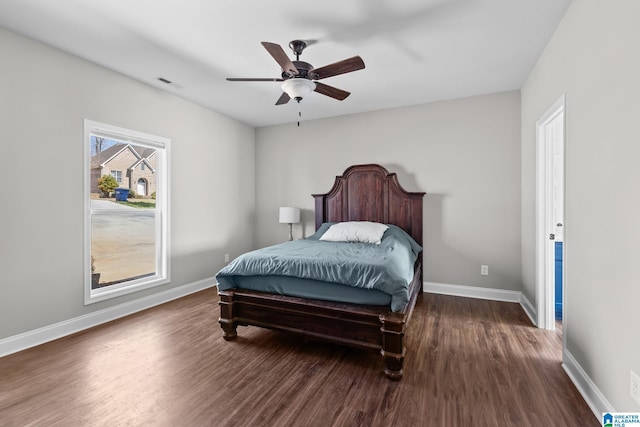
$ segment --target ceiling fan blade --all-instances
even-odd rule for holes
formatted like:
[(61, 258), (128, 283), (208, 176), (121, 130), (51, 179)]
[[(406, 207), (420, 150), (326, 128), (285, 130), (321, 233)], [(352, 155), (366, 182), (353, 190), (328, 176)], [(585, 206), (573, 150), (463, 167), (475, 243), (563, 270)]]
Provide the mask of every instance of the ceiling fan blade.
[(341, 101), (347, 98), (351, 93), (319, 82), (315, 82), (316, 86), (314, 91)]
[(283, 92), (281, 96), (277, 101), (275, 105), (280, 105), (288, 103), (291, 98), (289, 96), (286, 92)]
[(280, 82), (285, 81), (281, 78), (226, 78), (227, 81), (269, 81)]
[(293, 77), (299, 73), (297, 69), (288, 57), (286, 53), (280, 45), (274, 43), (266, 42), (261, 42), (261, 43), (269, 53), (276, 61), (281, 67), (283, 71)]
[(365, 68), (365, 64), (360, 56), (356, 56), (322, 67), (313, 70), (312, 72), (314, 80), (322, 79), (333, 76), (342, 74), (347, 73)]

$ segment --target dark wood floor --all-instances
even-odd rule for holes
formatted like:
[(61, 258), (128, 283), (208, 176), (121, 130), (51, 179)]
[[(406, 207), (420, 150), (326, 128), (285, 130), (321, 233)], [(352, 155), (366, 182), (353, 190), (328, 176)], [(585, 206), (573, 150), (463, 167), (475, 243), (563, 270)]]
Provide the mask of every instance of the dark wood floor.
[(396, 383), (384, 377), (381, 357), (374, 353), (304, 340), (294, 336), (251, 327), (238, 329), (238, 340), (225, 342), (219, 327), (216, 291), (208, 290), (102, 326), (0, 359), (0, 425), (5, 426), (394, 426), (596, 426), (600, 425), (561, 367), (561, 341), (558, 334), (534, 328), (518, 304), (424, 294), (419, 301), (409, 328), (404, 379)]

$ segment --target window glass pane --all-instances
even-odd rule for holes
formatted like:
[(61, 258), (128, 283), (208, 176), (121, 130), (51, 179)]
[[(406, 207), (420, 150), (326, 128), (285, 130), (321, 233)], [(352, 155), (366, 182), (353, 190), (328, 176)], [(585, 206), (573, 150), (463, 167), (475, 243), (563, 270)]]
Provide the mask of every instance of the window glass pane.
[(111, 176), (113, 176), (119, 184), (122, 183), (122, 175), (121, 171), (111, 171)]
[(98, 283), (92, 283), (92, 289), (118, 284), (127, 281), (156, 275), (156, 255), (157, 251), (155, 234), (156, 222), (155, 213), (151, 210), (128, 207), (132, 212), (126, 215), (120, 214), (106, 214), (92, 215), (91, 228), (91, 255), (93, 259), (93, 271), (98, 274)]

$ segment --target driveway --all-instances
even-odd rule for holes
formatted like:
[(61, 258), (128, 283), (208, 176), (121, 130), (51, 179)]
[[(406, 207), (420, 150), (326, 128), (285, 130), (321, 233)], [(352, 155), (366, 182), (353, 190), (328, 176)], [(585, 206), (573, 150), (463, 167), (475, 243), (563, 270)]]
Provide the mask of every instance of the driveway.
[(91, 199), (91, 209), (106, 209), (127, 211), (127, 215), (106, 213), (92, 216), (91, 243), (91, 251), (94, 258), (95, 273), (101, 273), (100, 280), (101, 284), (120, 281), (139, 276), (155, 273), (155, 216), (153, 210), (132, 207), (120, 204), (107, 200), (99, 200)]
[(99, 199), (91, 199), (91, 209), (109, 209), (132, 210), (138, 210), (140, 209), (129, 206), (113, 202), (114, 201)]

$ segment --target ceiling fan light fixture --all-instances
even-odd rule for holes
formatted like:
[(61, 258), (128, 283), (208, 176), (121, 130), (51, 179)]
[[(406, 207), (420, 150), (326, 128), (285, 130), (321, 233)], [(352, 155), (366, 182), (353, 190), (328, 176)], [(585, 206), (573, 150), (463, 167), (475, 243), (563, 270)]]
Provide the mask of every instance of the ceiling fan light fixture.
[(316, 84), (308, 79), (302, 78), (294, 78), (283, 81), (281, 88), (291, 98), (299, 102), (302, 99), (315, 90)]

